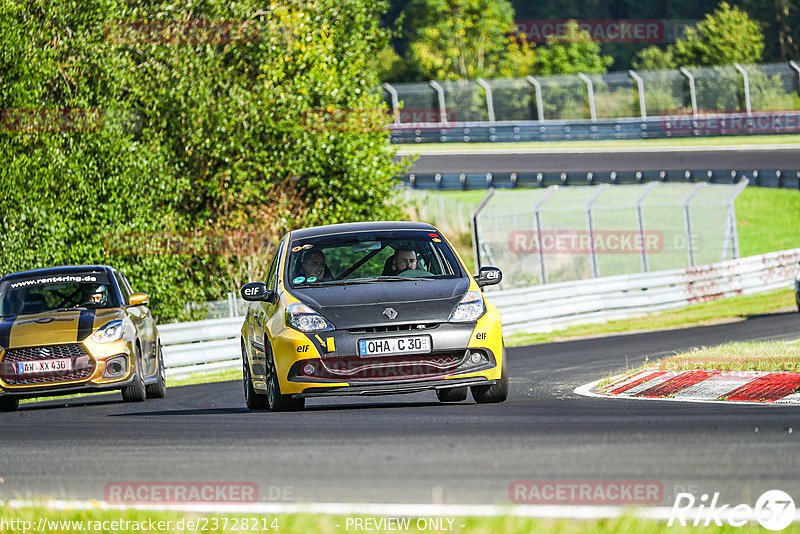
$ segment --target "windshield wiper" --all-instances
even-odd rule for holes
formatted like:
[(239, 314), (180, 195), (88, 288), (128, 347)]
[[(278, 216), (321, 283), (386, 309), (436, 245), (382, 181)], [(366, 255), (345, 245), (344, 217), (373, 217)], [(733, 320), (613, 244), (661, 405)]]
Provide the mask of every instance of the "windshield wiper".
[(60, 312), (64, 312), (78, 310), (86, 310), (89, 308), (83, 307), (61, 307), (63, 308), (59, 308), (49, 311)]

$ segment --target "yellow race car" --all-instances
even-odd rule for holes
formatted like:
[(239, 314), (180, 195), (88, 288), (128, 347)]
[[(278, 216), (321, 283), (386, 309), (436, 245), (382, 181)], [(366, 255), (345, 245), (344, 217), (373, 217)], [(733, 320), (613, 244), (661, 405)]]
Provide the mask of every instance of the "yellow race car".
[(94, 265), (48, 268), (15, 273), (0, 278), (0, 411), (17, 410), (19, 399), (121, 389), (123, 401), (142, 401), (146, 398), (164, 397), (166, 393), (165, 373), (157, 329), (147, 305), (148, 295), (141, 293), (133, 293), (126, 277), (113, 267)]
[(483, 295), (480, 287), (500, 282), (503, 274), (496, 267), (483, 267), (474, 278), (441, 233), (429, 224), (405, 222), (375, 222), (332, 225), (292, 231), (282, 239), (269, 267), (266, 283), (254, 282), (242, 286), (242, 298), (251, 302), (241, 333), (244, 395), (248, 409), (301, 410), (309, 397), (349, 395), (383, 395), (434, 390), (442, 403), (464, 401), (470, 389), (477, 403), (502, 402), (508, 397), (509, 379), (499, 313)]

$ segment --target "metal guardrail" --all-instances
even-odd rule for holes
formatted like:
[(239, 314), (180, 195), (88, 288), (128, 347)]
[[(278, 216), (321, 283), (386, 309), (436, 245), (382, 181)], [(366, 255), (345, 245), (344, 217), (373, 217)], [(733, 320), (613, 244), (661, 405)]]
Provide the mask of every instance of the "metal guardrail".
[(731, 296), (756, 294), (792, 286), (797, 272), (800, 253), (799, 248), (690, 268), (630, 275), (624, 275), (545, 285), (535, 287), (491, 292), (488, 296), (501, 312), (504, 332), (527, 330), (545, 332), (574, 325), (628, 318), (656, 311), (684, 307), (692, 304)]
[(473, 122), (428, 123), (411, 125), (390, 125), (390, 138), (393, 143), (501, 142), (632, 139), (644, 139), (738, 135), (795, 134), (800, 133), (800, 111), (782, 111), (781, 112), (731, 113), (704, 115), (682, 115), (661, 117), (584, 120), (573, 120)]
[[(616, 276), (546, 285), (528, 288), (487, 292), (488, 296), (501, 312), (504, 333), (526, 329), (532, 331), (549, 331), (573, 325), (627, 318), (661, 310), (683, 307), (695, 303), (736, 295), (750, 295), (792, 286), (796, 275), (800, 252), (799, 248), (696, 267), (632, 275)], [(159, 327), (168, 375), (173, 376), (206, 370), (235, 368), (241, 365), (239, 336), (243, 317), (163, 325)]]
[(749, 186), (800, 189), (800, 167), (792, 169), (734, 170), (736, 169), (710, 170), (617, 171), (601, 172), (529, 172), (481, 173), (413, 173), (399, 177), (400, 181), (412, 189), (437, 190), (474, 190), (492, 188), (499, 189), (548, 187), (554, 185), (639, 184), (654, 182), (676, 182), (724, 184), (737, 183), (745, 179), (749, 181)]

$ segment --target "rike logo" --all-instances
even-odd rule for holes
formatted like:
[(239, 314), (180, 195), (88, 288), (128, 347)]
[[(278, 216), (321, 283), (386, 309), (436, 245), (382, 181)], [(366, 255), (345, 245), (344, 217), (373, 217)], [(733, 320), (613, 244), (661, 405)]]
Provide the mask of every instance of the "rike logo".
[(681, 526), (687, 526), (687, 520), (693, 519), (692, 526), (709, 526), (712, 522), (717, 526), (722, 526), (724, 521), (734, 527), (741, 527), (750, 520), (755, 520), (764, 528), (775, 531), (784, 529), (794, 520), (796, 508), (793, 499), (786, 493), (780, 490), (771, 490), (762, 494), (758, 499), (754, 507), (744, 504), (737, 505), (732, 508), (728, 505), (718, 506), (719, 492), (714, 493), (710, 501), (708, 494), (703, 494), (699, 500), (701, 504), (695, 509), (696, 500), (693, 494), (687, 493), (678, 493), (668, 521), (668, 526), (672, 526), (676, 518)]

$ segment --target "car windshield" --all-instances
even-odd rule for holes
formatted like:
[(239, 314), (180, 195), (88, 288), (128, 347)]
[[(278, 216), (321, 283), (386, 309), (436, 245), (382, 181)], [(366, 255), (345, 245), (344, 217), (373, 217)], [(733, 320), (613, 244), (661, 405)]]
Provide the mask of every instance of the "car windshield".
[(91, 272), (15, 278), (0, 283), (0, 316), (9, 316), (33, 314), (54, 310), (80, 308), (107, 308), (119, 306), (117, 295), (106, 274), (101, 272)]
[(461, 277), (462, 271), (454, 253), (437, 231), (393, 231), (360, 232), (295, 239), (290, 244), (290, 253), (286, 275), (291, 287), (398, 281), (413, 279), (433, 279)]

